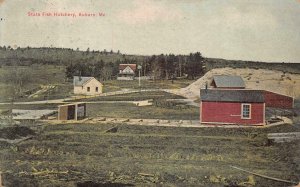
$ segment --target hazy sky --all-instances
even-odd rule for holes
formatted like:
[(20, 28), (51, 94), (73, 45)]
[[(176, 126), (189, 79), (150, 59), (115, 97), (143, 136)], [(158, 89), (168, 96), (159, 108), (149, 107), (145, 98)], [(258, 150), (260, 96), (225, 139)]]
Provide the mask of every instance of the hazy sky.
[[(122, 53), (135, 54), (144, 54), (148, 55), (166, 53), (184, 54), (199, 51), (206, 57), (262, 61), (291, 62), (300, 62), (300, 0), (160, 0), (35, 0), (0, 0), (0, 45), (21, 46), (46, 47), (51, 46), (56, 47), (79, 48), (85, 51), (88, 47), (92, 50), (112, 49), (115, 51), (119, 49)], [(56, 17), (53, 13), (75, 13), (77, 17)], [(96, 17), (80, 17), (78, 13), (96, 13)], [(41, 16), (28, 16), (29, 11), (32, 14), (40, 13)], [(52, 14), (50, 16), (42, 16), (43, 12)], [(98, 16), (98, 13), (104, 13), (106, 16)]]

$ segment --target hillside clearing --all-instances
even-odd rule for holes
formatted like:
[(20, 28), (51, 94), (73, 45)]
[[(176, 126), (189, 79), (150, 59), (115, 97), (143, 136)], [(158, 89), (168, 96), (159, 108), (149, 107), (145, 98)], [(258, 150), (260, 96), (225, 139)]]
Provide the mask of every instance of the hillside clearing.
[(191, 99), (197, 100), (200, 96), (200, 88), (205, 88), (206, 83), (210, 84), (214, 75), (237, 75), (242, 77), (246, 85), (246, 88), (253, 89), (259, 89), (271, 91), (281, 94), (292, 96), (296, 98), (300, 98), (300, 74), (285, 73), (281, 71), (268, 70), (264, 69), (233, 68), (232, 68), (221, 68), (217, 69), (214, 69), (208, 72), (202, 77), (190, 85), (186, 87), (181, 89), (179, 93), (184, 96)]

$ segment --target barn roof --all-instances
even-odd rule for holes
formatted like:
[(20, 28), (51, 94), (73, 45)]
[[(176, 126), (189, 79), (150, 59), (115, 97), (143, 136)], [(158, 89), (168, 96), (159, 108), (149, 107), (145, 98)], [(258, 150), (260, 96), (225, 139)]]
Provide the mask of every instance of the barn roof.
[(240, 76), (221, 75), (217, 75), (213, 77), (213, 81), (214, 81), (217, 88), (245, 88), (245, 84), (243, 80)]
[(200, 97), (202, 101), (225, 102), (241, 102), (258, 103), (262, 103), (264, 102), (264, 98), (263, 91), (261, 90), (252, 90), (238, 89), (240, 90), (234, 89), (201, 89), (200, 92)]
[(124, 70), (128, 65), (134, 72), (136, 69), (136, 64), (119, 64), (119, 70)]
[(73, 77), (74, 85), (75, 86), (82, 86), (89, 81), (95, 77), (85, 77), (79, 76), (75, 76)]

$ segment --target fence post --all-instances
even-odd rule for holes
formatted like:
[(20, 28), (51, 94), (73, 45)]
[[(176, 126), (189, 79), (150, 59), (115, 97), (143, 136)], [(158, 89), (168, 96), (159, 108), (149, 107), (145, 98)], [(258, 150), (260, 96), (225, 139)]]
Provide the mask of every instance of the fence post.
[(3, 187), (2, 174), (1, 170), (0, 173), (0, 187)]

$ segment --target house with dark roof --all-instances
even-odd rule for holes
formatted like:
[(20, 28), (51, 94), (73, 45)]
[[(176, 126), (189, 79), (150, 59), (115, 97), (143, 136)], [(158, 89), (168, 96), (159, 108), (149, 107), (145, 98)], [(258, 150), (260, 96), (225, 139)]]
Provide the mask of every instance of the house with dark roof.
[(224, 125), (224, 124), (233, 125), (265, 125), (265, 106), (264, 91), (260, 90), (234, 89), (201, 89), (200, 92), (201, 103), (200, 104), (200, 120), (201, 124)]
[[(293, 97), (277, 93), (270, 91), (264, 90), (260, 90), (264, 92), (263, 93), (265, 101), (266, 107), (278, 108), (287, 109), (292, 109), (294, 106), (294, 99)], [(211, 84), (212, 87), (218, 89), (244, 89), (246, 88), (245, 84), (243, 80), (240, 76), (224, 75), (218, 75), (214, 76), (212, 81)]]
[(215, 88), (232, 89), (241, 89), (245, 88), (245, 84), (243, 80), (240, 76), (222, 75), (215, 75), (213, 78), (211, 85), (212, 86)]
[(74, 94), (89, 95), (96, 95), (102, 93), (103, 89), (103, 84), (93, 77), (86, 77), (78, 76), (74, 76), (73, 79), (74, 90)]
[(118, 80), (134, 80), (135, 76), (136, 68), (137, 70), (137, 65), (135, 64), (119, 64), (119, 73), (117, 79)]

